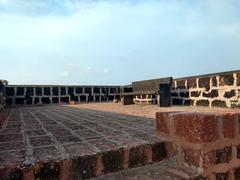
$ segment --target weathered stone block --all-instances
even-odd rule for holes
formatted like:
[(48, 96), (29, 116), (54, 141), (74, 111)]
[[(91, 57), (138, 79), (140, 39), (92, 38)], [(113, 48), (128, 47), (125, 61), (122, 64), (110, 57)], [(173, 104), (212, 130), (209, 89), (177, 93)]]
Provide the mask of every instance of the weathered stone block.
[[(104, 94), (108, 94), (108, 88), (102, 88), (102, 93)], [(131, 91), (128, 92), (132, 92), (132, 88), (131, 87)], [(125, 91), (123, 92), (127, 92), (129, 91)]]
[(212, 90), (209, 92), (203, 92), (203, 97), (214, 98), (214, 97), (218, 97), (219, 93), (218, 95), (218, 90)]
[(191, 93), (191, 97), (199, 97), (201, 93), (201, 91), (192, 91)]
[(226, 104), (226, 102), (221, 100), (216, 100), (212, 101), (212, 105), (211, 103), (212, 107), (227, 107)]
[(11, 170), (9, 175), (9, 179), (12, 180), (22, 180), (24, 176), (24, 173), (22, 168), (21, 167), (17, 167), (17, 168)]
[(172, 99), (172, 104), (175, 105), (183, 105), (183, 99)]
[(12, 105), (13, 103), (13, 99), (11, 98), (7, 98), (6, 103), (8, 105)]
[(59, 95), (59, 91), (58, 87), (53, 87), (52, 89), (52, 93), (54, 96), (58, 96)]
[(42, 88), (38, 87), (35, 89), (35, 95), (38, 96), (42, 96)]
[(182, 151), (183, 154), (182, 155), (184, 159), (187, 164), (192, 165), (199, 167), (200, 166), (201, 152), (198, 150), (196, 150), (188, 148), (184, 148)]
[(68, 95), (74, 95), (74, 87), (68, 87)]
[(34, 100), (34, 104), (38, 104), (40, 102), (40, 98), (39, 97), (35, 97)]
[(229, 138), (234, 138), (235, 136), (235, 126), (236, 126), (235, 122), (237, 122), (237, 115), (235, 114), (225, 114), (227, 115), (223, 115), (223, 131), (224, 137)]
[(229, 146), (227, 147), (226, 147), (223, 149), (216, 150), (216, 162), (217, 164), (222, 163), (229, 163), (232, 158), (232, 150), (230, 146)]
[(103, 153), (102, 160), (102, 161), (104, 168), (104, 173), (108, 173), (122, 170), (123, 169), (124, 155), (124, 150), (122, 149), (121, 149), (114, 151), (110, 151)]
[(43, 88), (44, 92), (44, 95), (49, 96), (51, 93), (50, 87), (45, 87)]
[(158, 162), (166, 158), (168, 154), (166, 147), (166, 144), (164, 143), (156, 143), (158, 144), (153, 144), (152, 147), (152, 161), (154, 162)]
[(218, 138), (218, 121), (215, 115), (206, 114), (192, 113), (187, 113), (183, 114), (181, 113), (177, 113), (173, 115), (175, 128), (176, 128), (176, 135), (181, 137), (185, 139), (186, 141), (199, 144), (203, 143), (216, 141)]
[(183, 97), (189, 97), (189, 92), (180, 92), (180, 96)]
[(203, 77), (199, 78), (199, 86), (200, 88), (204, 88), (209, 89), (210, 87), (210, 77)]
[(71, 167), (73, 179), (89, 179), (95, 177), (96, 177), (97, 163), (97, 155), (93, 156), (83, 156), (76, 159), (72, 161), (72, 169)]
[(90, 96), (92, 93), (92, 88), (88, 87), (85, 88), (85, 93), (89, 94)]
[(33, 171), (35, 179), (50, 179), (55, 180), (59, 179), (60, 169), (60, 164), (56, 162), (53, 162), (49, 163), (40, 163), (36, 164), (33, 168)]
[(235, 96), (236, 95), (236, 91), (234, 90), (230, 90), (232, 91), (225, 92), (224, 97), (226, 98), (230, 98)]
[(212, 76), (212, 85), (213, 87), (217, 87), (218, 83), (217, 85), (217, 80), (216, 76)]
[(27, 98), (26, 99), (26, 104), (30, 104), (29, 105), (33, 104), (32, 100), (34, 99), (30, 97), (29, 97)]
[(83, 95), (81, 96), (80, 97), (80, 101), (82, 102), (86, 102), (86, 97), (87, 96)]
[(240, 72), (238, 73), (237, 74), (237, 86), (240, 86)]
[(117, 92), (117, 89), (115, 88), (110, 88), (110, 93), (113, 94)]
[(239, 180), (240, 178), (240, 168), (236, 168), (234, 172), (234, 176), (235, 180)]
[(123, 105), (125, 105), (134, 104), (133, 100), (133, 96), (124, 96), (122, 100)]
[(100, 101), (100, 96), (96, 95), (95, 96), (95, 101), (98, 102)]
[(18, 87), (17, 90), (17, 94), (16, 92), (17, 96), (23, 96), (24, 94), (24, 87)]
[(60, 98), (61, 102), (68, 103), (69, 103), (70, 99), (69, 101), (69, 97), (62, 97)]
[(149, 162), (149, 154), (151, 151), (151, 147), (148, 145), (140, 145), (142, 146), (132, 147), (130, 150), (129, 155), (129, 159), (128, 164), (129, 162), (129, 167), (136, 167), (142, 165), (143, 165)]
[(15, 92), (14, 91), (14, 87), (6, 87), (5, 89), (7, 97), (8, 96), (13, 96)]
[(240, 145), (238, 145), (237, 148), (237, 158), (240, 159)]
[(197, 85), (196, 78), (192, 78), (187, 80), (187, 85), (188, 89), (191, 88), (197, 88)]
[(156, 126), (157, 132), (161, 133), (165, 133), (169, 134), (169, 130), (167, 126), (167, 122), (165, 121), (168, 121), (168, 115), (167, 113), (163, 113), (159, 112), (157, 113), (156, 114)]
[(95, 88), (93, 89), (94, 93), (99, 94), (100, 92), (100, 88)]
[(175, 81), (173, 79), (172, 84), (172, 86), (171, 86), (174, 91), (176, 89), (175, 85)]
[(50, 104), (51, 102), (49, 97), (42, 97), (41, 100), (43, 104)]
[(222, 75), (218, 76), (220, 77), (219, 81), (220, 79), (220, 86), (226, 86), (224, 85), (231, 86), (234, 84), (234, 80), (233, 73), (229, 74)]
[(177, 89), (186, 89), (185, 82), (185, 80), (180, 80), (176, 81), (177, 83)]
[(76, 90), (76, 94), (81, 94), (83, 91), (83, 89), (79, 87), (76, 87), (75, 92)]
[(66, 88), (64, 87), (60, 87), (60, 94), (62, 95), (66, 95)]
[(109, 101), (113, 101), (114, 97), (113, 95), (108, 95), (108, 99)]
[(18, 105), (23, 105), (25, 102), (25, 98), (15, 98), (15, 104)]
[(216, 180), (229, 180), (229, 173), (227, 172), (225, 173), (216, 173)]
[(94, 100), (94, 96), (90, 95), (88, 97), (88, 102), (92, 102)]
[(27, 87), (26, 91), (26, 95), (29, 96), (33, 96), (34, 92), (34, 88), (32, 87)]
[(178, 97), (178, 93), (177, 92), (173, 92), (172, 91), (171, 96), (176, 97)]
[(57, 97), (53, 97), (52, 99), (52, 103), (59, 103), (59, 98)]
[(209, 104), (210, 104), (208, 100), (199, 100), (196, 102), (196, 106), (207, 106), (208, 108)]
[(184, 105), (188, 106), (192, 105), (190, 106), (194, 105), (194, 100), (184, 100)]

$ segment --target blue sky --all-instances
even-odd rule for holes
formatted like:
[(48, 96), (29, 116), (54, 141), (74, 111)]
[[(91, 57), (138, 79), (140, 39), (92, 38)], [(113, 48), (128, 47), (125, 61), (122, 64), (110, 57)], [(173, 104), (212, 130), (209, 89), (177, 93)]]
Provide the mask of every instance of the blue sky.
[(127, 84), (133, 81), (168, 76), (179, 77), (224, 71), (240, 69), (240, 0), (212, 0), (190, 1), (144, 0), (38, 0), (0, 0), (0, 79), (6, 79), (12, 84)]

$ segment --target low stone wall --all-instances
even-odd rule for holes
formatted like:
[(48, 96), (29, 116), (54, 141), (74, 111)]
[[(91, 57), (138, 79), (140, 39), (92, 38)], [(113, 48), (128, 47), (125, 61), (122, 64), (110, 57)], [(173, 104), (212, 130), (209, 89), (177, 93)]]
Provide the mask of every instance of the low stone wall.
[(224, 113), (209, 112), (207, 113), (183, 112), (172, 112), (163, 113), (161, 112), (156, 114), (157, 134), (163, 137), (169, 138), (173, 142), (176, 149), (176, 156), (178, 163), (196, 167), (201, 174), (209, 179), (240, 179), (240, 112)]
[(119, 86), (49, 86), (38, 86), (12, 85), (6, 87), (6, 93), (7, 99), (6, 101), (7, 105), (25, 105), (44, 104), (67, 103), (71, 101), (80, 102), (98, 102), (111, 101), (117, 97), (117, 93), (119, 93)]
[(7, 83), (7, 81), (5, 80), (0, 80), (0, 112), (5, 106), (5, 86)]
[(191, 105), (196, 106), (219, 107), (240, 107), (240, 71), (232, 71), (230, 72), (219, 73), (200, 76), (191, 77), (175, 79), (173, 81), (171, 96), (172, 96), (172, 105)]

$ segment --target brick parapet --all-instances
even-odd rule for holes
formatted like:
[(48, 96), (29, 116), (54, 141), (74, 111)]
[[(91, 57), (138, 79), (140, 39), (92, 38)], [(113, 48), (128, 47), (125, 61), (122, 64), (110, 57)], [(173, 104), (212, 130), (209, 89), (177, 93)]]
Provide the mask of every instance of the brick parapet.
[(240, 178), (236, 174), (240, 167), (240, 132), (239, 128), (240, 124), (240, 113), (199, 113), (191, 112), (193, 113), (181, 112), (171, 112), (169, 113), (157, 113), (156, 118), (157, 130), (157, 134), (163, 137), (166, 137), (173, 141), (175, 145), (177, 153), (176, 157), (179, 163), (195, 167), (206, 177), (214, 179), (214, 178), (228, 176), (228, 179), (233, 179), (237, 177)]

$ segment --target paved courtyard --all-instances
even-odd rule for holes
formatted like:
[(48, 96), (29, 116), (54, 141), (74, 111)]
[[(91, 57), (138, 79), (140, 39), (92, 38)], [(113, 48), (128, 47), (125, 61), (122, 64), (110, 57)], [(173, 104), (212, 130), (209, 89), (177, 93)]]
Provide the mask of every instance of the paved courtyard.
[[(9, 108), (0, 113), (0, 119), (3, 124), (0, 130), (0, 174), (8, 167), (30, 167), (39, 162), (62, 162), (56, 166), (58, 172), (66, 167), (62, 161), (67, 160), (78, 159), (71, 162), (71, 173), (75, 171), (79, 175), (74, 175), (72, 179), (85, 179), (125, 169), (129, 167), (133, 168), (153, 162), (157, 162), (168, 158), (169, 147), (171, 143), (155, 134), (155, 113), (159, 111), (219, 111), (219, 109), (184, 107), (161, 108), (157, 106), (151, 105), (144, 106), (138, 105), (123, 106), (119, 103), (95, 103), (91, 104), (67, 105), (36, 106), (30, 107)], [(132, 175), (137, 178), (137, 171), (133, 170), (124, 170), (122, 173), (105, 176), (109, 179), (116, 176), (124, 178)], [(158, 164), (148, 167), (153, 174), (149, 174), (146, 168), (140, 170), (145, 176), (154, 177), (154, 173), (160, 173)], [(47, 175), (37, 171), (34, 175), (37, 178)], [(52, 179), (58, 179), (59, 173), (54, 174)], [(64, 169), (61, 176), (68, 176)], [(78, 157), (89, 157), (84, 159), (79, 160)], [(164, 170), (165, 165), (160, 166)], [(227, 110), (231, 112), (237, 110)], [(221, 111), (226, 111), (222, 108)]]
[[(59, 105), (53, 106), (26, 107), (16, 108), (9, 108), (2, 112), (0, 118), (4, 121), (0, 134), (0, 170), (8, 167), (25, 166), (30, 166), (40, 162), (58, 162), (66, 159), (70, 160), (74, 158), (99, 155), (99, 153), (104, 167), (100, 170), (96, 170), (98, 165), (98, 161), (99, 157), (96, 158), (96, 162), (93, 169), (101, 172), (90, 172), (85, 178), (93, 177), (102, 172), (106, 173), (123, 169), (126, 167), (134, 167), (154, 161), (159, 161), (167, 156), (163, 139), (155, 135), (155, 129), (154, 120), (150, 118), (93, 110), (82, 108), (73, 108), (70, 106)], [(112, 165), (112, 158), (120, 161)], [(89, 169), (88, 164), (86, 168)]]
[(77, 109), (65, 106), (45, 106), (41, 107), (33, 107), (15, 108), (7, 109), (3, 116), (7, 117), (2, 130), (0, 130), (0, 157), (1, 163), (6, 163), (23, 162), (30, 163), (40, 159), (57, 159), (63, 157), (67, 157), (82, 154), (94, 153), (108, 150), (116, 148), (149, 142), (155, 142), (162, 141), (162, 139), (154, 135), (155, 133), (154, 121), (152, 119), (134, 116), (116, 114), (86, 109)]

